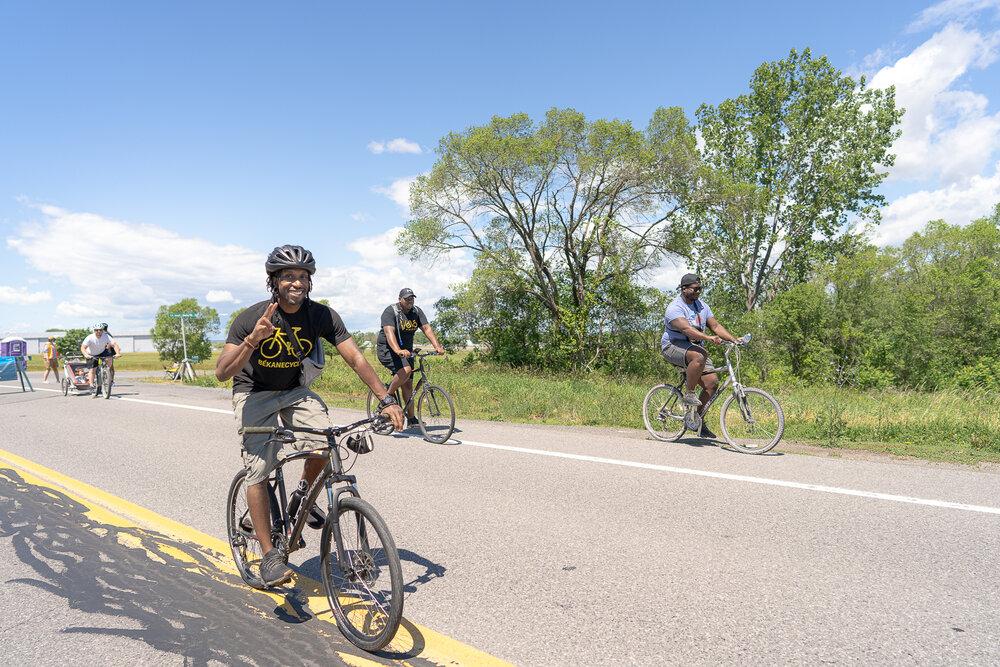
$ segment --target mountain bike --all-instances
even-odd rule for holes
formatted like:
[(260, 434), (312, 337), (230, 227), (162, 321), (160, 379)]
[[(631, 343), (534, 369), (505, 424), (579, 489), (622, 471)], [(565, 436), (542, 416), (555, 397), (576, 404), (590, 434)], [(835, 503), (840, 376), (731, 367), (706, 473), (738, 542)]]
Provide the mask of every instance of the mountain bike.
[(110, 399), (112, 384), (110, 370), (105, 357), (95, 357), (98, 361), (98, 365), (95, 369), (95, 379), (92, 398), (97, 398), (103, 394), (105, 399)]
[[(322, 530), (320, 548), (323, 584), (339, 629), (350, 642), (367, 651), (376, 651), (391, 641), (399, 626), (403, 608), (403, 583), (401, 565), (394, 541), (385, 522), (372, 506), (360, 498), (355, 476), (347, 474), (356, 459), (350, 456), (372, 451), (371, 432), (392, 431), (386, 417), (377, 415), (346, 426), (321, 429), (298, 427), (245, 427), (244, 433), (270, 434), (272, 442), (288, 444), (305, 437), (316, 442), (316, 448), (283, 456), (267, 481), (272, 523), (270, 527), (272, 541), (286, 556), (305, 546), (302, 532), (324, 488), (328, 502), (327, 514)], [(259, 568), (263, 555), (251, 521), (247, 499), (246, 470), (241, 470), (233, 480), (227, 497), (227, 527), (230, 546), (240, 576), (251, 588), (266, 589)], [(327, 458), (328, 464), (307, 489), (290, 517), (282, 469), (288, 462)], [(344, 462), (349, 459), (350, 464), (345, 471)]]
[[(454, 431), (455, 421), (455, 412), (452, 400), (444, 389), (430, 383), (424, 357), (436, 355), (436, 352), (425, 352), (416, 348), (412, 354), (418, 360), (414, 375), (419, 375), (419, 380), (415, 383), (409, 400), (404, 404), (401, 399), (401, 393), (398, 388), (394, 395), (398, 404), (402, 407), (405, 414), (410, 406), (416, 398), (416, 416), (425, 440), (435, 444), (441, 444), (447, 441)], [(376, 415), (379, 400), (370, 390), (365, 405), (369, 417)], [(389, 384), (383, 383), (388, 390)]]
[[(703, 371), (703, 375), (711, 373), (727, 373), (727, 378), (703, 408), (687, 408), (680, 401), (686, 389), (686, 370), (679, 368), (680, 380), (676, 385), (662, 384), (652, 387), (643, 401), (643, 417), (646, 428), (654, 438), (664, 441), (677, 441), (691, 425), (700, 434), (702, 418), (727, 389), (731, 390), (720, 408), (720, 424), (723, 437), (731, 447), (743, 453), (761, 454), (771, 450), (782, 438), (785, 423), (783, 412), (777, 400), (765, 390), (745, 386), (740, 381), (739, 373), (741, 349), (750, 342), (750, 333), (735, 343), (725, 342), (725, 367)], [(735, 353), (735, 362), (730, 361), (730, 353)]]

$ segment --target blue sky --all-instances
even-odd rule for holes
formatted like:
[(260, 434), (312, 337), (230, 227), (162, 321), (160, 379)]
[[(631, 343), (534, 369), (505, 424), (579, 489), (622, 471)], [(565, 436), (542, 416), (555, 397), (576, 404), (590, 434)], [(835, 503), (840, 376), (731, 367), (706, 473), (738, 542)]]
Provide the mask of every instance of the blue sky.
[[(158, 307), (190, 296), (226, 315), (234, 309), (265, 298), (263, 259), (273, 246), (291, 242), (311, 248), (320, 262), (313, 296), (329, 298), (351, 330), (375, 330), (380, 312), (403, 286), (411, 286), (425, 308), (470, 274), (473, 258), (459, 254), (433, 266), (395, 255), (392, 241), (407, 218), (405, 189), (412, 178), (430, 169), (440, 137), (499, 116), (524, 111), (537, 120), (551, 107), (572, 107), (592, 118), (621, 118), (644, 128), (656, 107), (681, 105), (693, 121), (695, 108), (744, 93), (756, 66), (808, 47), (851, 76), (866, 74), (873, 85), (897, 85), (897, 100), (908, 109), (896, 165), (882, 190), (889, 199), (876, 243), (897, 244), (932, 218), (960, 224), (987, 214), (1000, 199), (1000, 0), (948, 0), (938, 3), (847, 1), (820, 6), (801, 2), (578, 2), (382, 2), (369, 8), (330, 2), (13, 2), (0, 4), (0, 335), (109, 322), (115, 332), (147, 329)], [(667, 288), (685, 268), (666, 265), (652, 279)]]

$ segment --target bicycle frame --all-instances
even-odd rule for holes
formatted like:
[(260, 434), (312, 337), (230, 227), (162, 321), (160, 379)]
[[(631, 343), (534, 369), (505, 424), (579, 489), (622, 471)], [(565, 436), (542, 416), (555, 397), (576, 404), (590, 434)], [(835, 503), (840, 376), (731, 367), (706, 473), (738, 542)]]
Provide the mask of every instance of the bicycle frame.
[[(719, 386), (698, 414), (705, 416), (719, 397), (724, 394), (726, 389), (731, 387), (738, 396), (743, 397), (743, 385), (738, 378), (739, 360), (734, 370), (730, 357), (730, 354), (736, 346), (728, 346), (724, 354), (726, 363), (723, 367), (710, 370), (703, 371), (702, 375), (725, 373), (727, 374), (725, 381)], [(682, 395), (686, 392), (686, 380), (685, 369), (678, 369), (682, 379), (673, 387)], [(740, 409), (744, 412), (744, 408), (740, 400)]]
[[(340, 446), (335, 439), (370, 420), (363, 420), (331, 432), (327, 429), (316, 429), (289, 427), (281, 427), (285, 432), (274, 437), (285, 445), (298, 439), (292, 433), (301, 433), (327, 436), (327, 445), (315, 449), (298, 452), (283, 457), (267, 481), (272, 517), (272, 531), (277, 529), (285, 540), (288, 555), (304, 545), (301, 536), (311, 510), (317, 501), (322, 488), (326, 487), (328, 502), (328, 517), (333, 517), (332, 525), (337, 551), (338, 565), (343, 572), (349, 571), (338, 517), (341, 496), (346, 493), (360, 498), (356, 477), (345, 473), (338, 452)], [(293, 461), (305, 460), (327, 459), (327, 465), (307, 489), (300, 504), (297, 517), (288, 517), (283, 470), (284, 465)], [(344, 484), (335, 490), (334, 485)], [(367, 542), (367, 537), (362, 534), (362, 539)], [(359, 528), (364, 532), (364, 524)]]
[(414, 355), (417, 359), (418, 363), (412, 375), (420, 375), (419, 379), (414, 383), (412, 392), (408, 400), (404, 404), (401, 400), (401, 389), (397, 388), (396, 395), (397, 402), (405, 412), (420, 394), (421, 389), (425, 386), (430, 384), (429, 373), (424, 362), (424, 357), (430, 356), (434, 356), (434, 353), (427, 353), (420, 351), (415, 351)]

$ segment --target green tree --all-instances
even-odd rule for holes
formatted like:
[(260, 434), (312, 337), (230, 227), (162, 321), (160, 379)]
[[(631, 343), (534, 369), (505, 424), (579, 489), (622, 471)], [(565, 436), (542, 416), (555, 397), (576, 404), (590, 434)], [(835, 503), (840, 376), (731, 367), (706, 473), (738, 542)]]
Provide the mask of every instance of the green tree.
[[(561, 350), (574, 366), (592, 366), (600, 358), (609, 315), (624, 304), (616, 298), (628, 293), (628, 286), (668, 255), (686, 252), (688, 240), (684, 211), (700, 194), (702, 178), (694, 133), (680, 108), (659, 108), (644, 132), (619, 119), (590, 121), (573, 109), (551, 109), (537, 126), (524, 114), (493, 118), (489, 124), (450, 134), (439, 141), (437, 160), (431, 172), (418, 178), (409, 192), (412, 218), (397, 241), (400, 254), (437, 257), (454, 249), (470, 249), (476, 254), (477, 271), (513, 288), (511, 302), (523, 308), (522, 297), (534, 301), (548, 320), (546, 345)], [(485, 310), (487, 302), (477, 302), (476, 309)], [(487, 295), (474, 284), (472, 292)]]
[(702, 209), (703, 223), (695, 244), (699, 265), (718, 290), (728, 290), (748, 311), (795, 284), (807, 280), (819, 262), (847, 249), (858, 240), (847, 230), (848, 216), (878, 224), (884, 197), (876, 191), (895, 159), (889, 148), (900, 133), (897, 127), (904, 110), (895, 108), (895, 89), (869, 89), (863, 76), (858, 83), (832, 66), (825, 56), (815, 59), (808, 48), (800, 54), (793, 50), (785, 60), (761, 64), (750, 81), (750, 92), (715, 106), (702, 105), (697, 112), (698, 126), (704, 141), (703, 158), (716, 172), (726, 196), (706, 201)]
[(822, 285), (810, 282), (797, 284), (776, 298), (764, 311), (770, 320), (770, 327), (780, 333), (780, 343), (788, 356), (793, 374), (801, 377), (814, 376), (807, 378), (815, 381), (822, 377), (814, 375), (833, 359), (827, 344), (832, 311), (827, 294)]
[(81, 356), (80, 347), (84, 338), (92, 333), (92, 330), (86, 329), (68, 329), (62, 337), (58, 337), (55, 342), (56, 348), (61, 356), (65, 357), (74, 356), (78, 357)]
[(218, 314), (215, 309), (208, 307), (201, 308), (195, 298), (188, 298), (171, 305), (161, 306), (158, 310), (151, 333), (154, 346), (158, 351), (161, 360), (180, 361), (184, 356), (184, 348), (182, 338), (182, 326), (180, 317), (168, 317), (172, 314), (193, 313), (193, 317), (184, 317), (184, 334), (188, 356), (198, 356), (206, 360), (211, 358), (212, 350), (209, 335), (220, 331), (220, 322)]

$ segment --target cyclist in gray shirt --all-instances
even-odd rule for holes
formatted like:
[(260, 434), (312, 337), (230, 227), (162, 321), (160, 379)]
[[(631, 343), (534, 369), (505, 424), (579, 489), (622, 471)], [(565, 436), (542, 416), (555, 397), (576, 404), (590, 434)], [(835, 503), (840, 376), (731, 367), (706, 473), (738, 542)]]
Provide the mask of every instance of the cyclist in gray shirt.
[[(714, 370), (714, 365), (702, 344), (705, 340), (719, 345), (724, 340), (736, 343), (735, 338), (716, 320), (708, 304), (698, 298), (702, 289), (700, 277), (689, 272), (683, 276), (679, 286), (681, 294), (668, 305), (665, 314), (665, 331), (661, 340), (661, 353), (668, 362), (686, 370), (687, 393), (682, 397), (682, 404), (697, 407), (701, 410), (718, 388), (718, 379), (716, 373), (702, 374), (705, 369)], [(715, 439), (715, 435), (703, 424), (701, 431), (703, 436)], [(704, 388), (699, 397), (695, 391), (698, 384)]]

